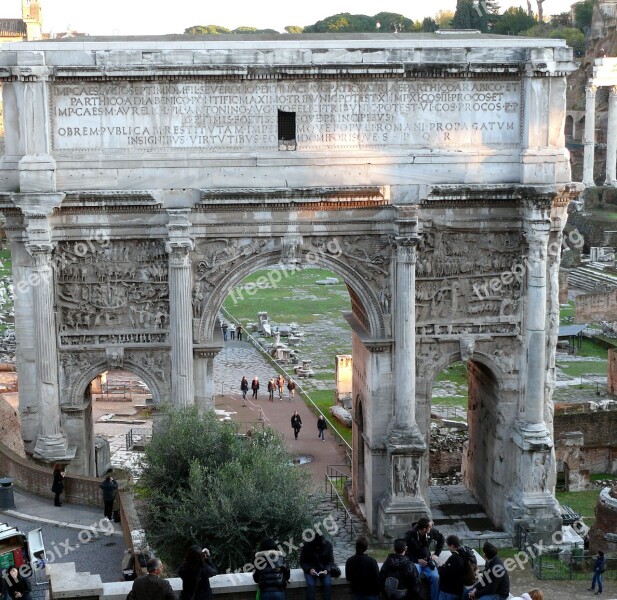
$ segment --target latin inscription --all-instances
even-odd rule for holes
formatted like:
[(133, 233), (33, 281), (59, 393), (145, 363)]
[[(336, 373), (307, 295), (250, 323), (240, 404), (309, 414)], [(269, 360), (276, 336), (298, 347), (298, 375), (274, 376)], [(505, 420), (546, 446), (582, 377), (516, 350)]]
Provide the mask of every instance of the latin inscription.
[(434, 80), (366, 82), (337, 80), (331, 81), (266, 82), (195, 82), (151, 83), (147, 82), (63, 84), (52, 85), (51, 92), (54, 149), (60, 151), (181, 150), (185, 149), (243, 151), (278, 149), (278, 110), (296, 113), (296, 141), (298, 150), (377, 149), (413, 146), (442, 147), (519, 145), (520, 141), (521, 83), (514, 81)]

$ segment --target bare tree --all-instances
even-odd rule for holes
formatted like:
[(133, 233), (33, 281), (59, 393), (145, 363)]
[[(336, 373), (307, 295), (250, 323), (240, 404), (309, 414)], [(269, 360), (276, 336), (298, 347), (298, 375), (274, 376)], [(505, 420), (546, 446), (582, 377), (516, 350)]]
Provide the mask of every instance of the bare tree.
[(527, 0), (527, 12), (528, 16), (533, 17), (533, 11), (531, 5), (531, 0)]
[(538, 7), (538, 21), (541, 25), (544, 21), (543, 20), (543, 4), (545, 0), (536, 0)]

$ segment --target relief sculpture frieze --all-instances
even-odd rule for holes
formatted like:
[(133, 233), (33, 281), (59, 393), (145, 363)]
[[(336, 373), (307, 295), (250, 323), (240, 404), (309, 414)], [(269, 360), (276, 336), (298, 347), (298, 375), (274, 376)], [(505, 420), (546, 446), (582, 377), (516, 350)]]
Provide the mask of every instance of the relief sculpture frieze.
[(148, 240), (109, 241), (105, 244), (89, 244), (85, 242), (61, 242), (55, 250), (54, 260), (57, 282), (56, 300), (60, 341), (61, 345), (86, 345), (166, 343), (168, 339), (169, 319), (168, 262), (163, 242)]
[(472, 333), (517, 333), (520, 317), (523, 276), (516, 276), (515, 266), (522, 263), (523, 242), (522, 236), (516, 232), (475, 233), (432, 229), (425, 232), (418, 247), (418, 257), (416, 267), (416, 318), (418, 335), (462, 335)]

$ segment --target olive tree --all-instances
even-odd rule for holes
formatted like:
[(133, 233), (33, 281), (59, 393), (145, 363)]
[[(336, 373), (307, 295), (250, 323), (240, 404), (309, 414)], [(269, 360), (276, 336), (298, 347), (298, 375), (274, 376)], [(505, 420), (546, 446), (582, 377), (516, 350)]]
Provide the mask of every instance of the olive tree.
[(283, 542), (293, 539), (299, 542), (303, 532), (313, 524), (313, 505), (310, 473), (293, 465), (280, 434), (269, 429), (241, 437), (233, 423), (219, 421), (212, 411), (202, 416), (192, 408), (167, 413), (156, 429), (151, 444), (146, 448), (142, 474), (136, 491), (143, 505), (143, 522), (147, 542), (170, 567), (177, 567), (189, 545), (196, 544), (210, 548), (214, 560), (220, 568), (235, 570), (251, 560), (262, 539), (267, 536)]

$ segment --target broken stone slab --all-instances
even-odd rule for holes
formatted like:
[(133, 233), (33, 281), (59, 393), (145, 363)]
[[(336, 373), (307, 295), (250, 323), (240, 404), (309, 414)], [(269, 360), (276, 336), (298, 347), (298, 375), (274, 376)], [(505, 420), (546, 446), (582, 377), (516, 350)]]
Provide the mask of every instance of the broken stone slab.
[(351, 414), (347, 410), (340, 406), (330, 406), (330, 412), (332, 416), (333, 416), (340, 422), (347, 427), (352, 427), (352, 419)]

